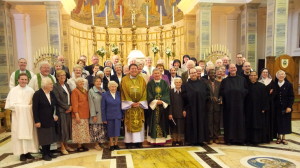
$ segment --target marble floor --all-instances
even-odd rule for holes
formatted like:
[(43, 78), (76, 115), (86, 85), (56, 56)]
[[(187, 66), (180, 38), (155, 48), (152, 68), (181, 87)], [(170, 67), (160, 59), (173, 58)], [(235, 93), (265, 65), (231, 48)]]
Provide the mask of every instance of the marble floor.
[(36, 159), (28, 162), (20, 162), (18, 156), (13, 156), (11, 150), (10, 133), (4, 133), (0, 134), (0, 167), (9, 168), (15, 167), (24, 168), (110, 168), (180, 168), (206, 168), (210, 167), (215, 168), (244, 168), (261, 168), (265, 167), (270, 168), (300, 168), (300, 120), (298, 121), (293, 121), (293, 133), (285, 137), (289, 143), (288, 145), (279, 144), (279, 145), (274, 142), (267, 144), (261, 144), (257, 146), (238, 146), (232, 145), (216, 144), (201, 146), (191, 146), (155, 148), (131, 149), (124, 149), (112, 152), (105, 148), (103, 151), (97, 151), (92, 149), (87, 152), (83, 152), (79, 153), (75, 152), (68, 155), (59, 156), (59, 157), (49, 162), (40, 159), (40, 154), (35, 154)]

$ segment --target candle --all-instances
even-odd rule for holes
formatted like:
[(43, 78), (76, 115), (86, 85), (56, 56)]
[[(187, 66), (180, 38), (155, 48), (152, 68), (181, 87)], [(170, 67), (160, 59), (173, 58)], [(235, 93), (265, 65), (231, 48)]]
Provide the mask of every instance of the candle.
[(122, 5), (120, 5), (120, 26), (122, 26)]
[(146, 7), (146, 24), (148, 27), (148, 4)]
[(160, 24), (162, 27), (162, 6), (160, 6)]
[(92, 17), (92, 24), (94, 27), (94, 8), (95, 7), (91, 6), (91, 11), (92, 15), (91, 13)]
[(133, 14), (132, 12), (132, 25), (134, 25), (134, 21)]
[(107, 9), (107, 5), (105, 6), (105, 10), (106, 22), (106, 26), (108, 26), (108, 18)]
[(174, 4), (172, 7), (172, 24), (174, 25), (175, 20), (175, 16), (173, 15), (175, 15), (174, 10)]

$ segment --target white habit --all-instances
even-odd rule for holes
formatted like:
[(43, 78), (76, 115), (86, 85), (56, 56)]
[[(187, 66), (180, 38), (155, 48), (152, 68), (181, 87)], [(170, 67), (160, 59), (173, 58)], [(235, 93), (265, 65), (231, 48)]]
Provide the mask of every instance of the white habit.
[(38, 143), (36, 129), (34, 126), (33, 114), (32, 109), (32, 99), (34, 92), (34, 90), (28, 86), (23, 88), (18, 85), (11, 89), (8, 95), (6, 102), (5, 109), (9, 109), (12, 110), (12, 120), (11, 131), (13, 150), (13, 154), (16, 155), (27, 154), (25, 153), (31, 152), (35, 153), (38, 152)]

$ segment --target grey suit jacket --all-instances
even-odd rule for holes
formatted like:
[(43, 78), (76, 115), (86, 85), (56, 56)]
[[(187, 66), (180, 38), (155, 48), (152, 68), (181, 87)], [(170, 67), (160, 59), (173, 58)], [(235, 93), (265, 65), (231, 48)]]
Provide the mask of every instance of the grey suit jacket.
[[(68, 95), (67, 93), (59, 83), (55, 83), (54, 85), (53, 92), (57, 100), (57, 113), (65, 113), (65, 111), (69, 109), (70, 105), (69, 106), (68, 103)], [(70, 96), (71, 96), (71, 91), (69, 86), (66, 82), (65, 85), (66, 86)], [(70, 103), (71, 105), (71, 97), (70, 99)]]

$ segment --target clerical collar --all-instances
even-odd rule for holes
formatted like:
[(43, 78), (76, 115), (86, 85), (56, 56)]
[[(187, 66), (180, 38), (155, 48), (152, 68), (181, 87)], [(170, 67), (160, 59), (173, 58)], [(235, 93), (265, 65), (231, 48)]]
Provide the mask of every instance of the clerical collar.
[(130, 78), (133, 79), (137, 78), (137, 76), (134, 77), (130, 75)]
[(159, 83), (161, 80), (160, 78), (159, 80), (155, 80), (154, 79), (155, 83)]
[(176, 91), (181, 92), (181, 87), (178, 91), (175, 87), (174, 89), (174, 93), (178, 92)]

